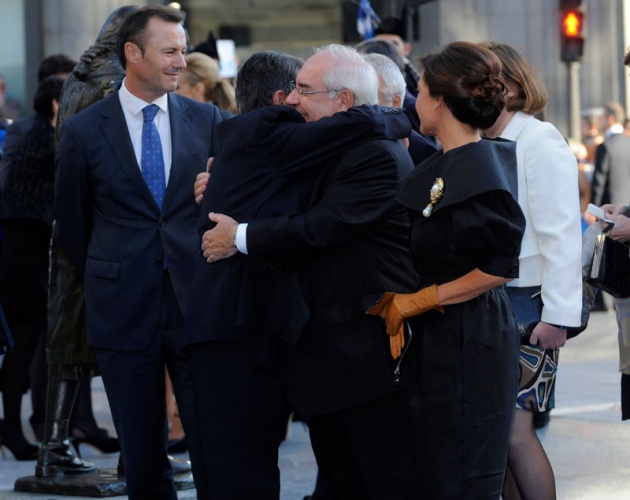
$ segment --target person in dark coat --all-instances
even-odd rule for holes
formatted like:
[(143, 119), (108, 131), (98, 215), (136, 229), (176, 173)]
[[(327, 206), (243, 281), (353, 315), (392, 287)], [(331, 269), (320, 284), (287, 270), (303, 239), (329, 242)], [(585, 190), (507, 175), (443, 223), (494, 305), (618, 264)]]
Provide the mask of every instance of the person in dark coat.
[[(40, 339), (36, 347), (31, 364), (30, 383), (31, 392), (32, 414), (29, 421), (36, 437), (39, 440), (43, 439), (43, 431), (46, 409), (47, 368), (45, 347), (46, 335), (40, 335)], [(4, 142), (2, 146), (3, 152), (0, 161), (0, 185), (11, 167), (10, 160), (15, 150), (19, 148), (24, 135), (32, 128), (37, 113), (32, 112), (13, 121), (7, 128)], [(77, 62), (64, 54), (53, 54), (42, 59), (38, 67), (37, 77), (39, 83), (46, 77), (54, 75), (66, 78)], [(0, 244), (2, 232), (2, 223), (0, 219)], [(0, 199), (2, 194), (0, 189)]]
[(46, 291), (48, 272), (48, 247), (51, 233), (54, 187), (54, 129), (63, 79), (56, 76), (49, 76), (40, 83), (36, 92), (33, 105), (36, 114), (32, 126), (13, 150), (7, 163), (10, 167), (5, 173), (0, 201), (0, 215), (6, 231), (0, 261), (0, 302), (4, 307), (8, 324), (16, 341), (15, 349), (6, 355), (0, 373), (4, 414), (0, 437), (3, 444), (10, 449), (17, 460), (34, 460), (37, 456), (37, 447), (27, 442), (23, 433), (21, 421), (21, 406), (22, 396), (30, 387), (29, 370), (40, 336), (45, 335), (47, 307), (46, 302)]
[[(414, 168), (404, 146), (398, 141), (370, 138), (350, 147), (343, 147), (330, 159), (320, 161), (316, 178), (287, 183), (265, 207), (270, 215), (260, 214), (241, 225), (227, 215), (211, 214), (210, 219), (218, 225), (203, 235), (202, 248), (211, 265), (235, 265), (238, 260), (251, 259), (261, 273), (260, 292), (264, 311), (281, 330), (270, 332), (281, 337), (279, 343), (257, 342), (261, 369), (266, 367), (267, 380), (279, 376), (288, 401), (298, 412), (308, 418), (311, 440), (322, 478), (337, 498), (416, 498), (404, 382), (397, 377), (397, 369), (387, 350), (388, 338), (380, 321), (363, 313), (385, 289), (411, 290), (416, 284), (407, 247), (408, 223), (405, 211), (394, 202), (399, 179)], [(377, 102), (378, 82), (374, 69), (351, 48), (333, 45), (318, 50), (301, 68), (287, 101), (309, 122), (305, 126), (316, 126), (320, 120), (333, 120), (356, 105)], [(286, 149), (300, 149), (307, 159), (318, 154), (318, 149), (305, 146), (307, 141), (294, 139), (281, 143)], [(277, 453), (266, 454), (267, 467), (277, 467)], [(243, 346), (235, 358), (251, 356), (252, 350)], [(305, 197), (301, 209), (295, 210), (296, 195)], [(251, 425), (252, 412), (243, 411), (241, 417)], [(240, 371), (227, 371), (228, 381)], [(391, 110), (392, 117), (403, 116), (399, 110)], [(389, 265), (390, 259), (400, 263), (400, 268)], [(220, 363), (220, 351), (211, 359)], [(217, 260), (231, 256), (225, 263)]]
[[(373, 53), (368, 53), (364, 57), (374, 68), (379, 78), (379, 104), (383, 106), (388, 106), (400, 109), (403, 98), (406, 95), (404, 78), (393, 61), (384, 55)], [(433, 140), (429, 139), (415, 130), (412, 130), (409, 139), (408, 150), (414, 165), (418, 165), (438, 150), (437, 149)]]
[(415, 107), (417, 88), (412, 91), (407, 88), (407, 83), (405, 79), (405, 64), (404, 59), (399, 53), (395, 44), (388, 40), (376, 38), (372, 38), (357, 44), (356, 48), (360, 53), (369, 54), (380, 54), (385, 56), (392, 60), (400, 70), (405, 86), (405, 91), (402, 95), (402, 101), (398, 106), (403, 108), (412, 125), (413, 130), (420, 133), (420, 121)]
[(374, 38), (378, 40), (384, 40), (393, 44), (402, 58), (404, 63), (403, 71), (408, 91), (415, 97), (418, 93), (419, 72), (412, 63), (409, 58), (412, 50), (411, 44), (407, 41), (407, 28), (404, 20), (396, 17), (389, 17), (384, 19), (374, 31)]

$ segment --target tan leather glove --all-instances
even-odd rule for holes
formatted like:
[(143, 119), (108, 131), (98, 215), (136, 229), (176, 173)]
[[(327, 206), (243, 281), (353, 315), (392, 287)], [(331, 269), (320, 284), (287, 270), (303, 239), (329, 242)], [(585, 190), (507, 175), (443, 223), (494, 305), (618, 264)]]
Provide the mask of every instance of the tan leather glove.
[(373, 307), (366, 311), (367, 314), (380, 316), (385, 319), (386, 325), (386, 330), (390, 337), (390, 351), (394, 359), (400, 357), (404, 343), (404, 319), (418, 315), (430, 310), (435, 309), (443, 313), (444, 311), (439, 302), (436, 283), (411, 294), (398, 294), (391, 292), (386, 292)]

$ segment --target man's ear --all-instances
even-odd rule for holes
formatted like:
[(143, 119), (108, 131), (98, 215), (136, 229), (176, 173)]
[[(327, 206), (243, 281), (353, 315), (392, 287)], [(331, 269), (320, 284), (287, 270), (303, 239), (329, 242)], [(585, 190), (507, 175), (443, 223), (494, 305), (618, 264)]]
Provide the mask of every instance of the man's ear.
[(354, 106), (354, 97), (353, 92), (347, 89), (344, 89), (339, 92), (337, 97), (340, 103), (340, 111), (346, 111)]
[(404, 43), (404, 48), (405, 56), (407, 57), (410, 55), (412, 48), (411, 44), (407, 42)]
[(126, 42), (124, 48), (125, 56), (127, 63), (135, 64), (138, 59), (142, 57), (142, 52), (138, 46), (131, 42)]
[(273, 104), (276, 105), (283, 105), (286, 103), (286, 99), (287, 95), (281, 90), (277, 90), (274, 94), (272, 100)]
[(397, 108), (401, 108), (402, 106), (402, 96), (399, 94), (397, 94), (393, 97), (392, 102), (392, 107)]

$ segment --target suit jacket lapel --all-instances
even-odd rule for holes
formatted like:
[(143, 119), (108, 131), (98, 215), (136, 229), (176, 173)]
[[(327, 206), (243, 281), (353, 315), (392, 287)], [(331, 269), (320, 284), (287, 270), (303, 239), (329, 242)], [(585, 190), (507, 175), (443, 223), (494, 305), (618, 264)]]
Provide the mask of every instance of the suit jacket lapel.
[(114, 92), (108, 99), (108, 105), (102, 115), (103, 118), (102, 129), (104, 136), (108, 142), (113, 153), (122, 169), (144, 198), (154, 206), (159, 212), (159, 209), (144, 179), (133, 148), (122, 108), (118, 97), (118, 93)]
[(187, 138), (194, 133), (188, 112), (188, 106), (185, 100), (174, 94), (168, 94), (169, 106), (169, 114), (171, 130), (172, 156), (171, 166), (168, 183), (164, 200), (164, 206), (166, 206), (178, 190), (188, 193), (192, 186), (182, 186), (182, 183), (191, 181), (185, 176), (185, 162)]

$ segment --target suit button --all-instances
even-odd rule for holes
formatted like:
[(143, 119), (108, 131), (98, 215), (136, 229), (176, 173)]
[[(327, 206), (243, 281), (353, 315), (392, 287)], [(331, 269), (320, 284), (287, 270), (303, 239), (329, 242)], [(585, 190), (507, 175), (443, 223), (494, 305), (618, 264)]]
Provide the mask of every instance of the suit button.
[(518, 264), (512, 264), (510, 268), (511, 271), (514, 272), (518, 271)]
[(161, 227), (165, 225), (165, 221), (164, 221), (161, 216), (160, 219), (158, 221), (158, 225)]
[(272, 259), (274, 260), (269, 260), (265, 261), (264, 268), (265, 271), (273, 271), (281, 269), (283, 266), (283, 261), (278, 259)]

